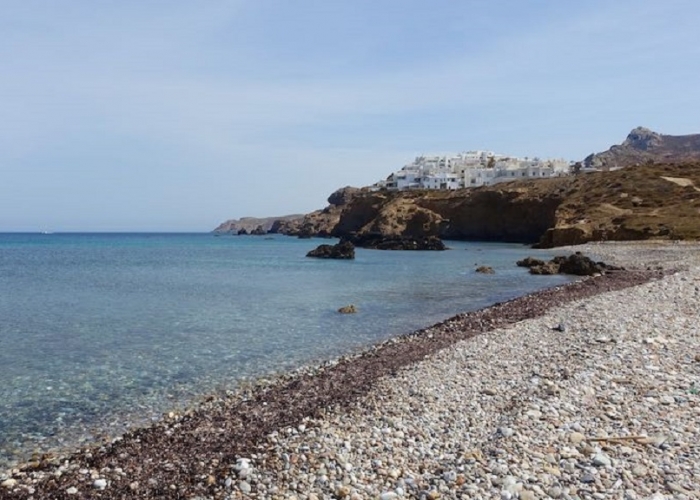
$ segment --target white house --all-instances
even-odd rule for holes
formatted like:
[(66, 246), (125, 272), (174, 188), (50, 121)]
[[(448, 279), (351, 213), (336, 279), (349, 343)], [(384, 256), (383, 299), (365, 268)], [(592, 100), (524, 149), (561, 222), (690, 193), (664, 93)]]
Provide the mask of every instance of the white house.
[(465, 187), (476, 187), (519, 179), (545, 178), (569, 174), (571, 163), (561, 159), (517, 158), (480, 150), (465, 152), (450, 156), (417, 156), (412, 163), (393, 173), (384, 181), (379, 181), (372, 186), (372, 190), (385, 189), (395, 190), (416, 189), (457, 189)]

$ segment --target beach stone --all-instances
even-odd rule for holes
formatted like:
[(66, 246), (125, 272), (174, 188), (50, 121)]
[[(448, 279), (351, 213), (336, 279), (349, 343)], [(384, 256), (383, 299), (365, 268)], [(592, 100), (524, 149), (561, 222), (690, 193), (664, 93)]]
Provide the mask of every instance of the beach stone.
[(385, 492), (380, 495), (380, 500), (394, 500), (398, 498), (399, 496), (397, 493), (393, 492)]
[(554, 499), (558, 499), (562, 497), (563, 493), (562, 488), (555, 486), (556, 487), (552, 487), (547, 490), (547, 495), (552, 498)]
[(572, 444), (577, 445), (583, 441), (585, 440), (585, 436), (582, 433), (578, 432), (574, 432), (569, 435), (569, 440)]
[(349, 496), (351, 492), (350, 488), (346, 486), (339, 486), (335, 491), (335, 495), (339, 498), (344, 498)]
[(447, 483), (453, 483), (456, 481), (457, 477), (457, 473), (454, 471), (448, 471), (443, 474), (443, 480)]
[(584, 473), (581, 477), (581, 482), (588, 484), (589, 483), (594, 483), (595, 481), (595, 476), (589, 473)]
[(536, 496), (535, 493), (529, 490), (524, 490), (520, 492), (519, 497), (520, 500), (536, 500)]
[(645, 467), (641, 465), (636, 465), (632, 467), (631, 472), (634, 476), (641, 477), (646, 476), (648, 472), (646, 467)]
[(17, 484), (17, 480), (13, 478), (9, 478), (0, 483), (1, 486), (10, 489), (8, 488), (12, 488)]
[(514, 433), (513, 429), (508, 427), (499, 427), (497, 431), (501, 436), (506, 437), (511, 437)]
[(611, 465), (612, 464), (612, 460), (605, 454), (601, 452), (596, 454), (593, 459), (592, 462), (594, 465), (602, 467), (607, 467)]
[(73, 495), (77, 494), (79, 490), (75, 487), (73, 486), (66, 489), (66, 493), (69, 495)]
[(97, 479), (93, 482), (93, 486), (97, 489), (104, 490), (107, 486), (107, 482), (105, 479), (101, 478)]
[(239, 486), (240, 491), (245, 494), (249, 494), (251, 492), (252, 488), (250, 484), (246, 481), (240, 481), (238, 486)]

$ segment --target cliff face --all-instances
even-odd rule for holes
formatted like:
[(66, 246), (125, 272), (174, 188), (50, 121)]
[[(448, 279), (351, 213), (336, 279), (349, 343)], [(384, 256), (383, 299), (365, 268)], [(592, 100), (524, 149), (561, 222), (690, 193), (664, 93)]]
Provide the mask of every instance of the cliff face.
[(700, 163), (679, 164), (647, 165), (631, 167), (611, 172), (600, 172), (574, 177), (568, 182), (564, 199), (557, 209), (555, 225), (547, 230), (541, 237), (540, 246), (547, 247), (583, 243), (589, 241), (614, 240), (678, 239), (700, 239)]
[(622, 144), (613, 146), (605, 152), (590, 155), (583, 161), (586, 167), (603, 169), (639, 165), (650, 162), (681, 162), (700, 161), (700, 134), (677, 136), (660, 134), (643, 127), (637, 127), (630, 132)]
[(476, 240), (487, 241), (536, 242), (544, 231), (553, 224), (556, 207), (561, 201), (558, 196), (547, 193), (531, 193), (519, 183), (515, 186), (511, 184), (498, 187), (453, 191), (421, 191), (370, 193), (356, 199), (343, 211), (338, 223), (332, 232), (333, 236), (342, 237), (353, 233), (408, 237), (437, 236), (444, 239)]

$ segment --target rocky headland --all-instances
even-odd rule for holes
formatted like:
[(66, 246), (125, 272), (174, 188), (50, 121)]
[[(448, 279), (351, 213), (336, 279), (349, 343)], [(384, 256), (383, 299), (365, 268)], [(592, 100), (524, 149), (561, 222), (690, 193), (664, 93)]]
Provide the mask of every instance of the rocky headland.
[[(332, 237), (349, 239), (358, 247), (394, 249), (438, 249), (434, 239), (516, 242), (547, 248), (585, 243), (590, 241), (693, 240), (700, 238), (700, 135), (670, 136), (639, 127), (631, 131), (623, 143), (612, 147), (608, 151), (588, 156), (572, 176), (505, 182), (490, 186), (449, 191), (445, 190), (373, 191), (367, 188), (346, 187), (336, 190), (328, 199), (328, 207), (306, 215), (264, 219), (270, 231), (301, 237)], [(246, 219), (228, 221), (217, 228), (217, 232), (251, 231), (261, 226), (262, 219)]]
[(419, 239), (429, 237), (457, 240), (519, 242), (547, 248), (597, 241), (615, 240), (620, 241), (657, 239), (674, 240), (694, 240), (700, 238), (700, 163), (647, 164), (610, 171), (599, 171), (551, 179), (516, 181), (478, 188), (453, 191), (349, 191), (341, 204), (332, 203), (325, 209), (308, 215), (299, 221), (284, 226), (281, 231), (291, 235), (326, 236), (354, 239), (356, 246), (363, 246), (362, 237), (373, 245), (382, 237), (388, 239)]
[(213, 230), (214, 234), (230, 234), (234, 235), (253, 234), (259, 235), (280, 232), (280, 228), (284, 225), (304, 218), (305, 214), (294, 214), (290, 215), (263, 218), (249, 217), (245, 217), (238, 219), (231, 219), (222, 223)]

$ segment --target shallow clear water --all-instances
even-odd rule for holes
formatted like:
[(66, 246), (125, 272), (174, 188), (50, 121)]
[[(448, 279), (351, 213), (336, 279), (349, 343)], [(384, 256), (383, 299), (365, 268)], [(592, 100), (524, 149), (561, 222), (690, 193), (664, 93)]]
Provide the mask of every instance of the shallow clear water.
[[(215, 237), (209, 234), (0, 234), (0, 466), (36, 450), (72, 445), (98, 434), (115, 434), (131, 423), (139, 423), (207, 392), (233, 386), (237, 380), (290, 369), (344, 353), (440, 321), (456, 313), (471, 310), (566, 281), (565, 277), (533, 277), (513, 263), (527, 255), (551, 255), (519, 245), (448, 242), (452, 250), (444, 252), (387, 252), (358, 249), (355, 261), (316, 260), (304, 257), (307, 251), (329, 240), (302, 240), (285, 237)], [(360, 309), (357, 315), (340, 315), (336, 309), (351, 302)], [(475, 264), (493, 266), (495, 275), (475, 274)]]

